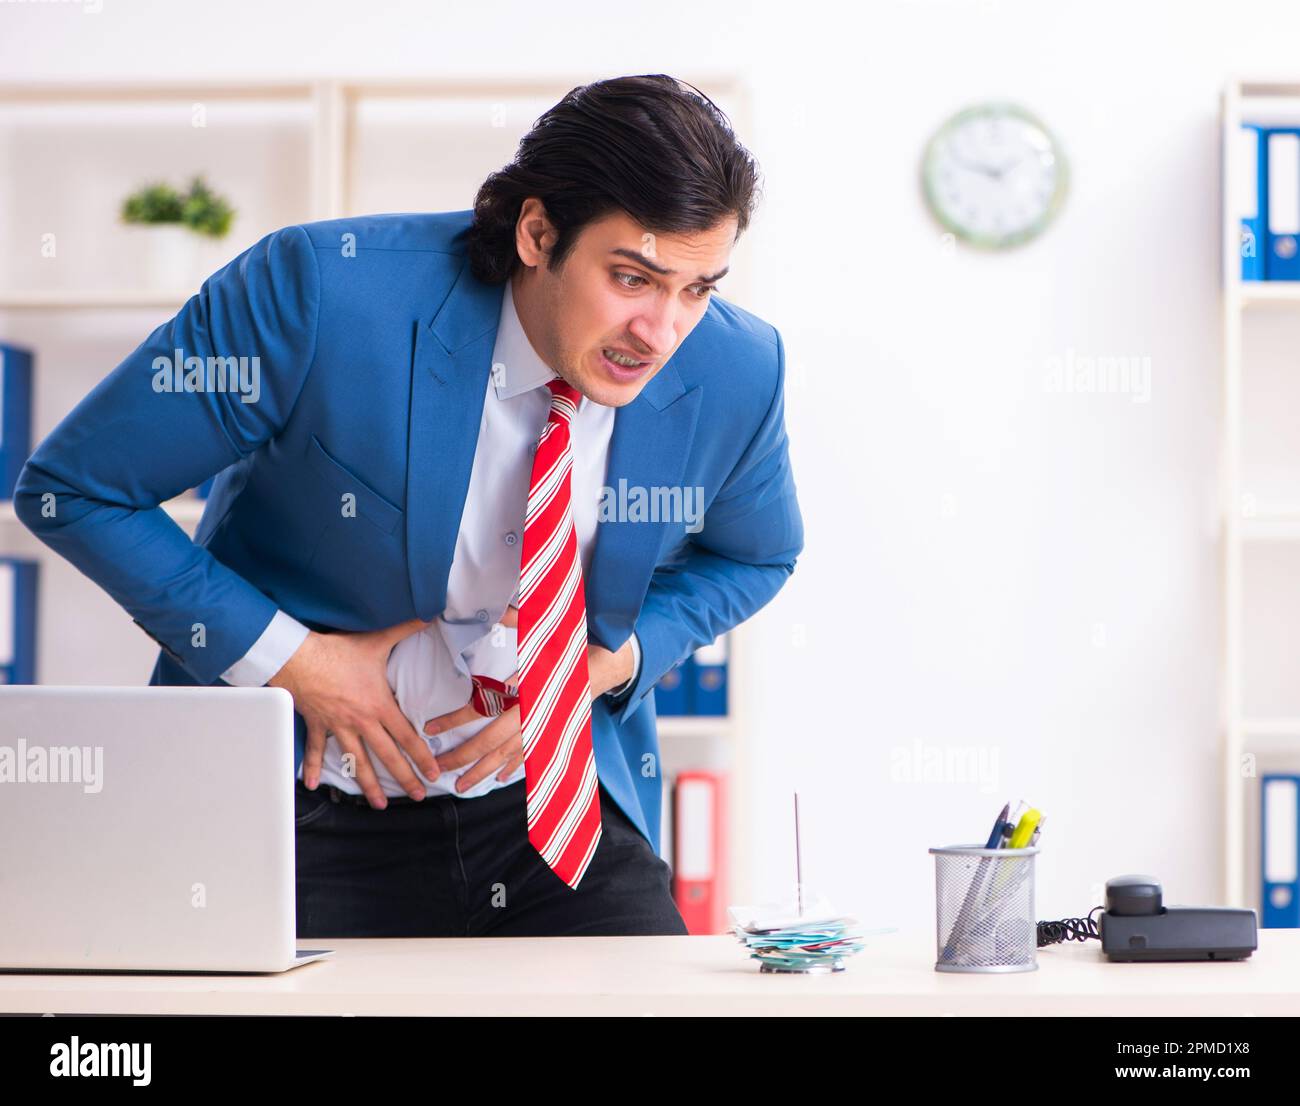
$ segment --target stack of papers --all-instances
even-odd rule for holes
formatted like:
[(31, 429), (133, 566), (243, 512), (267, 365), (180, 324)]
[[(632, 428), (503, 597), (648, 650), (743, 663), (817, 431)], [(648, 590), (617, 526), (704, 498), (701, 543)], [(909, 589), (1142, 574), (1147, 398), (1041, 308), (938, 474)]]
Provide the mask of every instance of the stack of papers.
[(764, 972), (797, 972), (815, 974), (844, 970), (844, 958), (862, 950), (864, 936), (893, 932), (892, 928), (864, 932), (855, 918), (837, 915), (824, 903), (817, 903), (818, 909), (800, 914), (781, 907), (730, 907), (729, 913), (734, 923), (733, 930), (742, 944), (749, 948), (751, 958), (759, 960)]

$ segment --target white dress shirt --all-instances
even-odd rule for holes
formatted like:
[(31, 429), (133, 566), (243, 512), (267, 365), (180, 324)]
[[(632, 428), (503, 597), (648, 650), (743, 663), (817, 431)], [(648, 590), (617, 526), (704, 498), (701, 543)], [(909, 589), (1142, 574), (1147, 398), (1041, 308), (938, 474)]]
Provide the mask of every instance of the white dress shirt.
[[(429, 627), (400, 641), (388, 657), (387, 676), (400, 708), (435, 756), (462, 743), (491, 721), (480, 718), (431, 737), (422, 732), (427, 720), (454, 711), (470, 701), (472, 673), (504, 680), (517, 672), (516, 630), (498, 624), (508, 605), (517, 601), (525, 510), (534, 451), (549, 414), (552, 393), (544, 385), (557, 376), (531, 346), (515, 311), (511, 281), (506, 283), (472, 470), (448, 581), (445, 610)], [(589, 573), (616, 409), (595, 404), (583, 395), (571, 424), (573, 517), (585, 579)], [(247, 654), (222, 674), (228, 684), (260, 687), (275, 675), (308, 635), (307, 627), (280, 610)], [(522, 763), (506, 780), (496, 780), (497, 769), (462, 794), (455, 792), (455, 781), (473, 765), (446, 771), (431, 782), (412, 764), (427, 793), (445, 792), (469, 799), (524, 778)], [(346, 771), (338, 741), (328, 736), (320, 780), (353, 794), (362, 791), (352, 771)], [(385, 795), (406, 794), (377, 757), (370, 759)], [(607, 693), (613, 698), (631, 687), (640, 671), (640, 648), (633, 633), (634, 671), (630, 680)]]

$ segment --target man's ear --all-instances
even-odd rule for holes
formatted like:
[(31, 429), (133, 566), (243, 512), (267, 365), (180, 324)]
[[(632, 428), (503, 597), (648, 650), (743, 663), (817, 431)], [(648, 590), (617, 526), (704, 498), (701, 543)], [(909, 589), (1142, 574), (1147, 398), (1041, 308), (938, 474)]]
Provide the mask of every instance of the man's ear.
[(532, 267), (539, 266), (546, 261), (558, 237), (557, 233), (546, 214), (544, 206), (538, 197), (529, 197), (524, 200), (516, 227), (516, 243), (521, 261)]

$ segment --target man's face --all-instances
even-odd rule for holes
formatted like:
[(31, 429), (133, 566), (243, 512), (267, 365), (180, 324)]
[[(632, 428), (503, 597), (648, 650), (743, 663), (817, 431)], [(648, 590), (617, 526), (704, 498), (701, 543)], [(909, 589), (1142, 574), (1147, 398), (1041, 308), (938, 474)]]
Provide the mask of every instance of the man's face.
[[(539, 201), (525, 200), (516, 232), (522, 264), (512, 277), (516, 308), (531, 344), (551, 368), (593, 402), (614, 408), (630, 403), (663, 366), (704, 315), (715, 282), (727, 271), (737, 225), (734, 215), (707, 231), (668, 235), (652, 235), (620, 210), (585, 226), (557, 273), (549, 270), (544, 262), (556, 236)], [(618, 355), (639, 362), (634, 366), (618, 364)]]

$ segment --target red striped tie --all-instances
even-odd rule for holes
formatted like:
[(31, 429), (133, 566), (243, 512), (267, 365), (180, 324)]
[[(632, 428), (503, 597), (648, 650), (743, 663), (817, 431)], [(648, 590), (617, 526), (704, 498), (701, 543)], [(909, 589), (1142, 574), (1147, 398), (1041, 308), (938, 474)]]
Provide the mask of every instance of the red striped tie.
[(528, 838), (547, 864), (570, 887), (576, 889), (594, 855), (601, 836), (600, 803), (591, 734), (591, 702), (587, 656), (588, 644), (583, 577), (571, 506), (572, 454), (570, 428), (581, 394), (569, 383), (556, 378), (547, 384), (552, 396), (549, 418), (542, 431), (534, 459), (527, 502), (522, 550), (518, 626), (518, 696), (524, 753)]
[(518, 701), (518, 697), (512, 694), (506, 683), (484, 675), (471, 674), (472, 687), (471, 696), (471, 705), (477, 713), (486, 717), (496, 716), (513, 707)]

